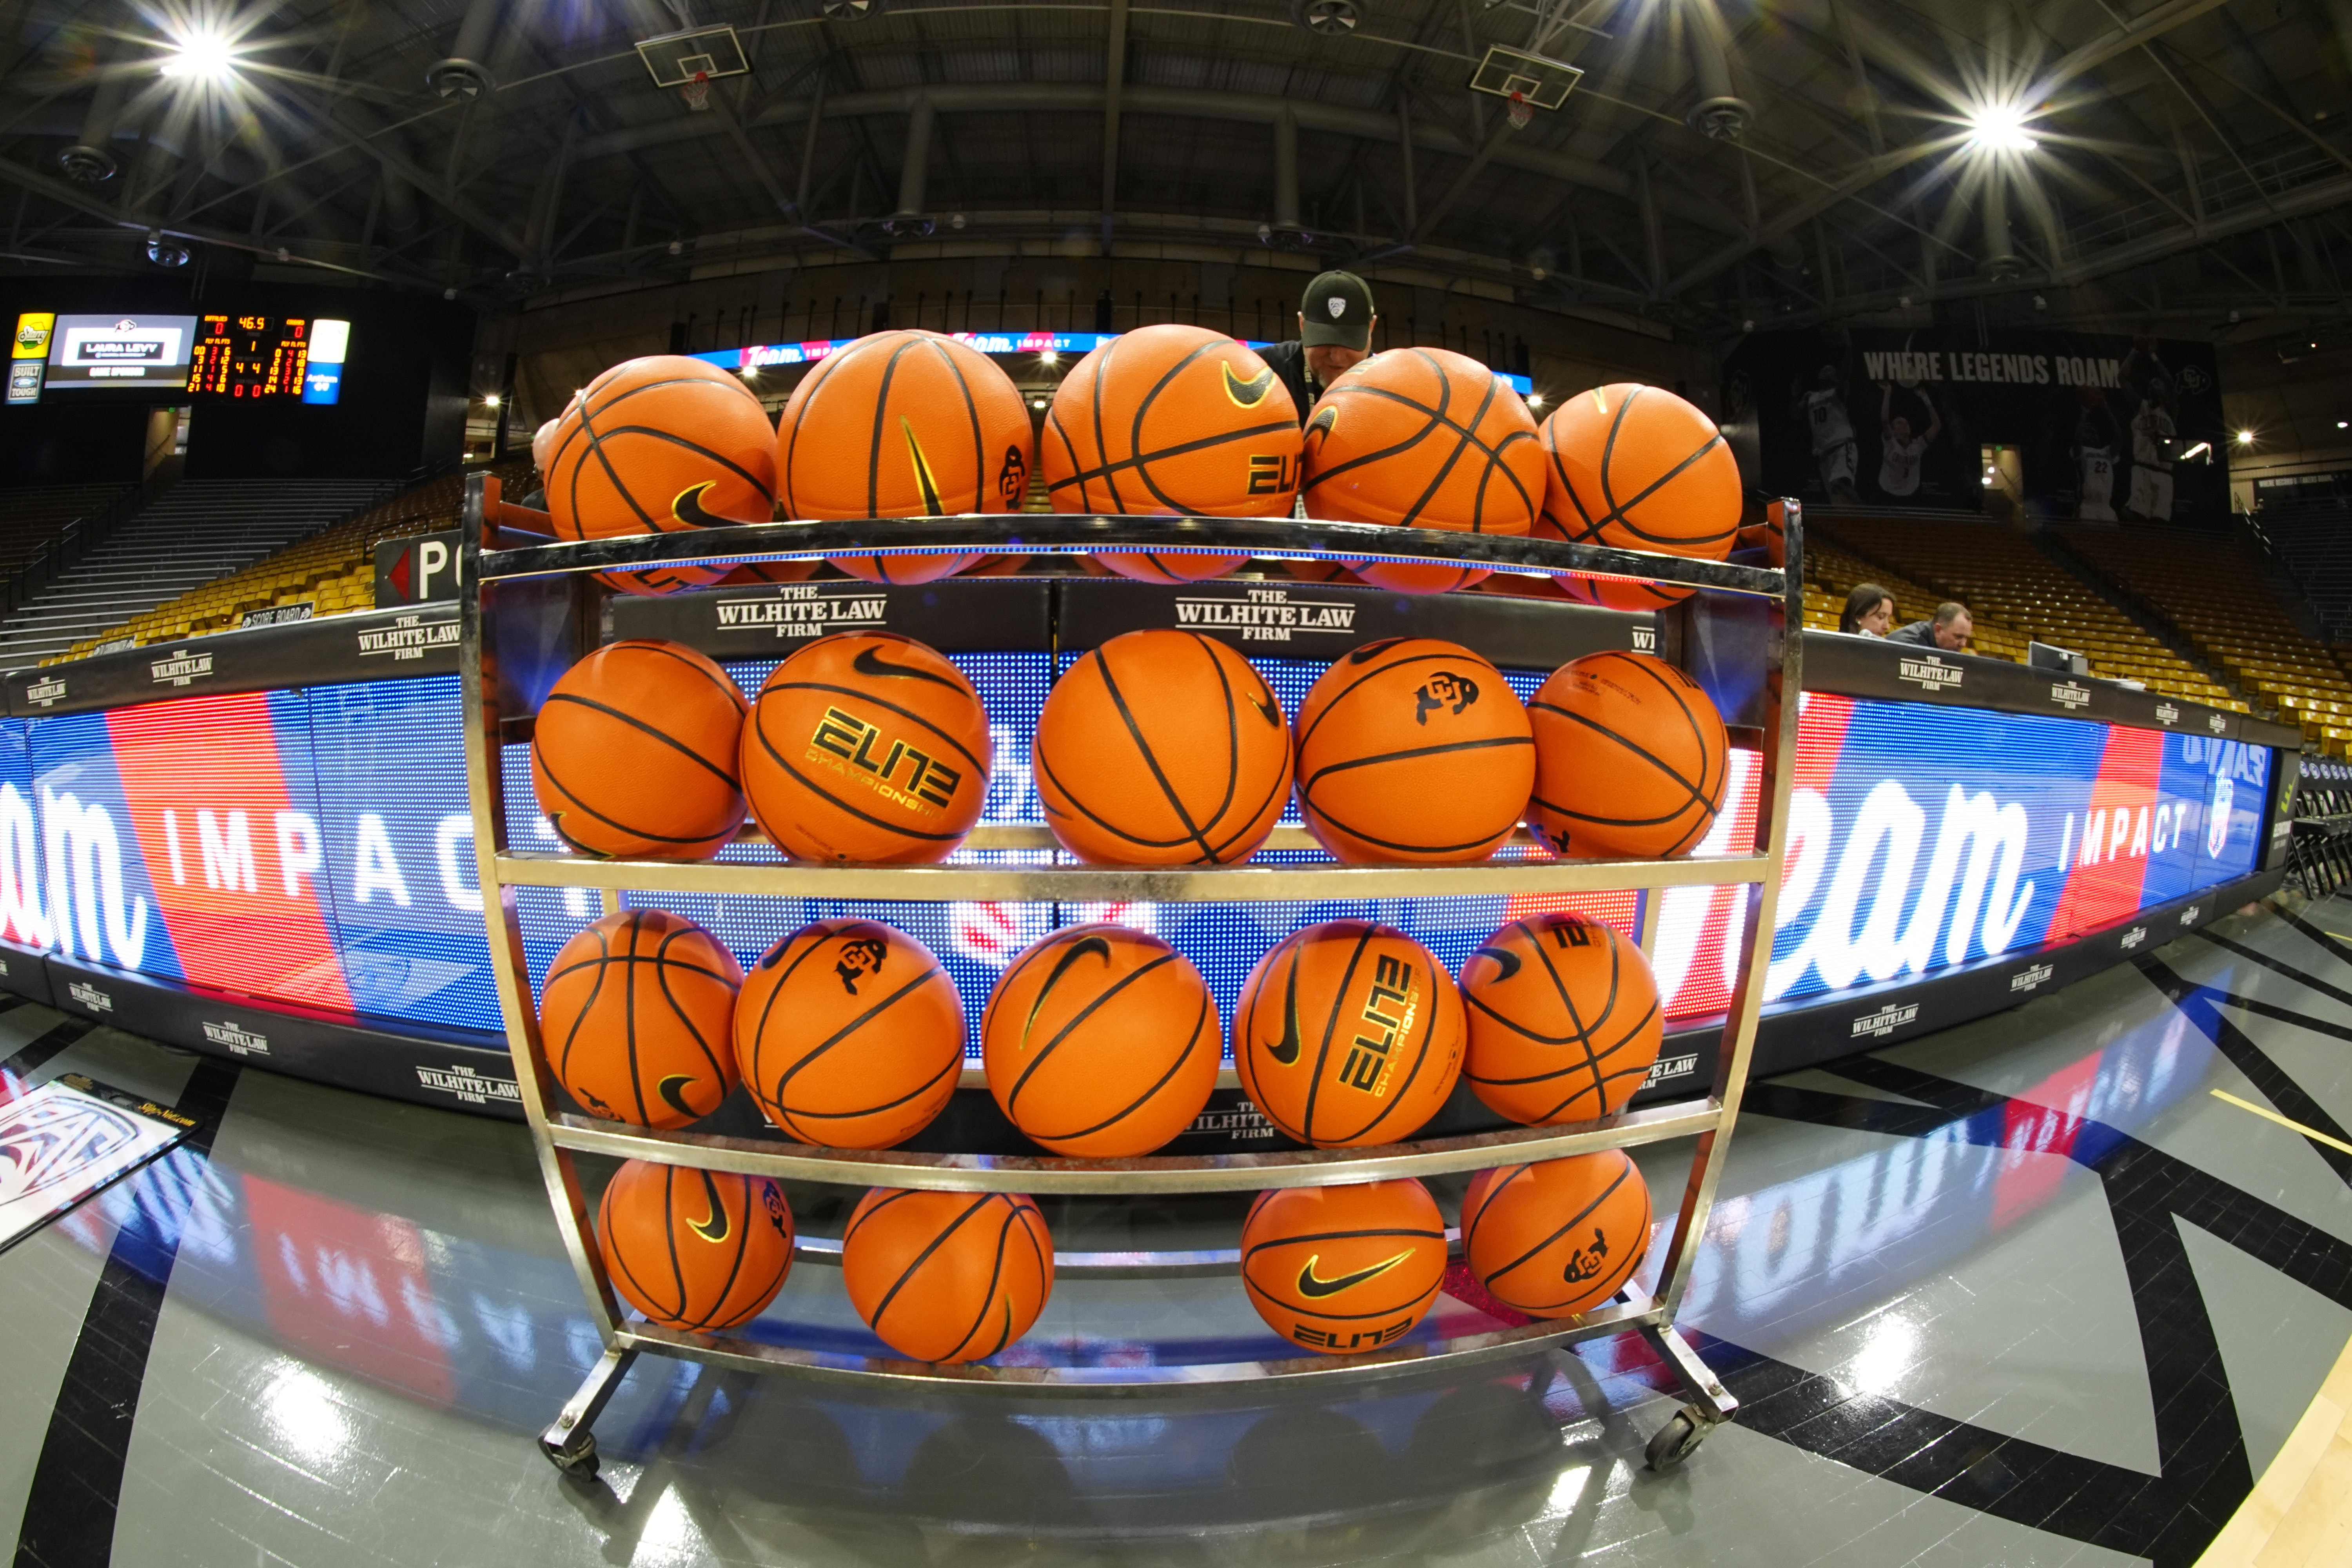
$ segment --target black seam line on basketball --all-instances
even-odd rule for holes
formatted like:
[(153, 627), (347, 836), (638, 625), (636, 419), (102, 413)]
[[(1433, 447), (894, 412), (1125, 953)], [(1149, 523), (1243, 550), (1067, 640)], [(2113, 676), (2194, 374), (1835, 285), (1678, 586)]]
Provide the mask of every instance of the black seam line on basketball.
[(1203, 859), (1214, 860), (1214, 851), (1201, 827), (1195, 824), (1141, 731), (1140, 725), (1121, 693), (1102, 649), (1097, 647), (1085, 656), (1095, 662), (1102, 683), (1122, 720), (1134, 748), (1145, 763), (1184, 834), (1179, 842), (1189, 841), (1199, 847)]
[[(1464, 657), (1500, 677), (1489, 661), (1464, 648), (1450, 652), (1433, 651), (1416, 654), (1364, 668), (1360, 668), (1318, 707), (1309, 721), (1302, 709), (1301, 718), (1304, 722), (1297, 736), (1297, 743), (1302, 752), (1322, 722), (1367, 683), (1411, 665), (1465, 662)], [(1417, 640), (1399, 637), (1370, 647), (1374, 647)], [(1360, 657), (1370, 648), (1355, 650)], [(1310, 690), (1308, 701), (1312, 701), (1314, 693)]]
[(1609, 520), (1622, 518), (1622, 511), (1615, 500), (1610, 476), (1615, 443), (1628, 412), (1645, 388), (1637, 384), (1620, 402), (1612, 417), (1604, 440), (1598, 476), (1602, 493), (1601, 500), (1611, 509), (1597, 526), (1605, 526)]
[[(638, 1125), (650, 1125), (653, 1118), (646, 1103), (639, 1065), (636, 1024), (636, 965), (632, 962), (622, 970), (622, 1000), (628, 1078), (632, 1099), (636, 1108)], [(637, 936), (646, 918), (643, 911), (631, 911), (624, 922), (627, 957), (637, 958)]]
[(1156, 1097), (1192, 1058), (1201, 1046), (1203, 1019), (1213, 1016), (1213, 1002), (1203, 983), (1201, 987), (1201, 999), (1193, 1025), (1183, 1047), (1157, 1079), (1124, 1107), (1099, 1122), (1073, 1131), (1030, 1135), (1042, 1142), (1055, 1141), (1065, 1142), (1094, 1135), (1126, 1120)]
[(1523, 1163), (1505, 1168), (1504, 1174), (1486, 1190), (1482, 1199), (1474, 1205), (1472, 1201), (1473, 1194), (1465, 1189), (1462, 1212), (1461, 1240), (1462, 1256), (1466, 1260), (1471, 1254), (1477, 1222), (1502, 1191), (1513, 1182), (1528, 1175), (1533, 1166)]
[(688, 758), (733, 790), (740, 790), (737, 779), (673, 737), (628, 713), (596, 700), (570, 693), (554, 692), (545, 700), (541, 710), (559, 703), (583, 708), (614, 720), (654, 739), (671, 751)]
[[(1642, 746), (1578, 712), (1538, 700), (1528, 704), (1530, 712), (1540, 711), (1551, 713), (1605, 737), (1646, 762), (1683, 789), (1690, 801), (1710, 812), (1719, 809), (1719, 802), (1710, 802), (1700, 785), (1693, 784), (1667, 763)], [(1679, 806), (1664, 816), (1649, 818), (1592, 817), (1562, 809), (1561, 814), (1587, 820), (1652, 824), (1668, 822), (1680, 816), (1684, 807)]]
[[(1415, 523), (1424, 510), (1444, 486), (1473, 438), (1477, 425), (1494, 401), (1496, 384), (1490, 377), (1485, 397), (1473, 416), (1468, 427), (1454, 426), (1457, 432), (1453, 448), (1442, 461), (1422, 494), (1399, 520), (1400, 525), (1410, 526)], [(1446, 405), (1450, 405), (1452, 387), (1450, 381), (1444, 383)], [(1492, 467), (1494, 453), (1486, 450), (1488, 467)], [(1483, 515), (1474, 507), (1473, 519), (1480, 519)]]
[(1302, 784), (1302, 790), (1311, 790), (1314, 785), (1334, 774), (1383, 763), (1474, 751), (1524, 747), (1532, 750), (1534, 742), (1531, 735), (1500, 737), (1449, 742), (1405, 749), (1331, 763), (1318, 769)]
[[(1048, 482), (1049, 493), (1076, 484), (1083, 487), (1091, 480), (1102, 480), (1108, 487), (1118, 472), (1136, 471), (1158, 497), (1157, 488), (1149, 486), (1148, 465), (1271, 434), (1277, 434), (1297, 428), (1287, 421), (1251, 426), (1189, 441), (1125, 458), (1105, 459), (1098, 465)], [(1187, 509), (1181, 500), (1162, 498), (1163, 503), (1181, 511)], [(1112, 511), (1124, 513), (1127, 509), (1118, 503), (1114, 488)]]
[(1401, 1304), (1387, 1306), (1371, 1310), (1345, 1312), (1326, 1310), (1320, 1305), (1302, 1306), (1282, 1295), (1252, 1282), (1249, 1288), (1276, 1304), (1284, 1310), (1319, 1321), (1349, 1322), (1395, 1316), (1399, 1312), (1413, 1312), (1424, 1300), (1433, 1298), (1444, 1288), (1442, 1275), (1439, 1282)]
[(985, 1325), (989, 1307), (996, 1301), (1003, 1278), (1005, 1249), (1009, 1233), (1017, 1213), (1009, 1203), (1005, 1205), (1006, 1213), (1000, 1221), (987, 1287), (981, 1296), (970, 1327), (940, 1360), (952, 1361), (962, 1352)]
[[(1166, 370), (1138, 402), (1129, 432), (1129, 451), (1139, 457), (1142, 451), (1141, 435), (1143, 424), (1159, 395), (1186, 369), (1216, 345), (1213, 340), (1200, 344)], [(1163, 505), (1181, 512), (1187, 510), (1181, 502), (1165, 493), (1153, 479), (1147, 465), (1138, 464), (1137, 476), (1150, 495)]]
[(581, 475), (589, 455), (594, 458), (608, 484), (649, 531), (659, 531), (653, 519), (637, 501), (630, 489), (622, 483), (608, 455), (603, 449), (601, 437), (594, 425), (595, 411), (583, 396), (579, 405), (580, 414), (579, 432), (587, 439), (587, 452), (574, 460), (567, 482), (576, 527), (579, 512), (579, 492)]
[[(836, 933), (829, 928), (803, 944), (800, 952), (793, 956), (783, 973), (766, 983), (768, 987), (761, 1001), (758, 1017), (751, 1026), (750, 1061), (743, 1063), (745, 1079), (751, 1085), (756, 1098), (759, 1087), (764, 1083), (766, 1071), (764, 1061), (768, 1024), (787, 985), (801, 964), (814, 955), (827, 936)], [(734, 1024), (740, 1048), (743, 1019), (740, 1008)], [(797, 933), (780, 945), (787, 950), (803, 933)], [(767, 973), (767, 960), (763, 957), (760, 973)]]
[[(740, 1218), (729, 1214), (734, 1247), (726, 1279), (709, 1307), (697, 1321), (706, 1327), (716, 1318), (725, 1314), (724, 1310), (739, 1279), (747, 1252), (750, 1235), (751, 1199), (749, 1177), (729, 1173), (730, 1180), (738, 1184), (743, 1210)], [(717, 1174), (706, 1169), (698, 1171), (710, 1205), (714, 1218), (724, 1205), (725, 1200), (719, 1195)]]
[[(781, 1110), (779, 1125), (788, 1131), (793, 1131), (792, 1122), (816, 1123), (834, 1121), (846, 1121), (882, 1115), (920, 1100), (935, 1091), (950, 1074), (961, 1074), (961, 1056), (960, 1051), (956, 1058), (912, 1090), (887, 1100), (852, 1110), (829, 1111), (801, 1109)], [(814, 1139), (803, 1140), (822, 1146), (833, 1146)]]
[[(600, 995), (604, 978), (604, 963), (610, 950), (605, 931), (594, 923), (586, 930), (594, 936), (600, 956), (576, 967), (594, 969), (594, 975), (587, 998), (578, 1009), (565, 1033), (562, 1053), (555, 1065), (555, 1073), (560, 1081), (569, 1082), (569, 1060), (580, 1030)], [(541, 989), (541, 1013), (543, 1020), (546, 1001), (560, 975), (551, 973)]]
[(659, 639), (635, 638), (610, 645), (600, 652), (608, 655), (623, 648), (667, 658), (682, 666), (730, 697), (740, 711), (748, 711), (749, 703), (742, 691), (724, 671), (693, 652)]
[(883, 1210), (898, 1203), (923, 1195), (921, 1189), (869, 1189), (869, 1194), (876, 1192), (887, 1192), (887, 1195), (883, 1197), (869, 1209), (861, 1208), (855, 1212), (845, 1229), (844, 1245), (866, 1224)]
[(890, 387), (898, 361), (922, 340), (905, 340), (889, 345), (875, 399), (869, 443), (866, 510), (870, 516), (879, 510), (878, 478), (884, 436), (887, 424)]
[[(963, 745), (956, 737), (925, 716), (873, 694), (869, 689), (815, 680), (795, 680), (779, 684), (772, 682), (761, 689), (763, 700), (770, 692), (814, 691), (859, 700), (900, 717), (939, 739), (963, 758), (971, 769), (985, 773), (990, 764)], [(755, 722), (760, 719), (756, 703), (751, 715)]]
[(723, 972), (709, 968), (680, 959), (663, 959), (645, 954), (625, 955), (584, 959), (550, 972), (546, 978), (548, 984), (557, 979), (605, 966), (635, 963), (654, 963), (698, 974), (731, 986), (736, 983)]
[[(753, 474), (721, 453), (663, 426), (619, 426), (598, 433), (600, 457), (602, 443), (625, 435), (645, 437), (686, 449), (727, 469), (768, 500), (772, 512), (774, 499), (769, 488)], [(663, 526), (659, 520), (646, 517), (649, 526), (656, 531), (677, 531)], [(700, 488), (709, 489), (717, 481), (705, 481)], [(671, 521), (684, 522), (672, 511)], [(641, 509), (637, 509), (641, 517), (646, 516)]]
[[(1052, 434), (1059, 438), (1064, 447), (1070, 466), (1074, 472), (1080, 467), (1075, 442), (1059, 418), (1058, 407), (1049, 410), (1045, 423)], [(1079, 509), (1082, 512), (1091, 510), (1085, 486), (1080, 484)], [(1058, 486), (1050, 479), (1047, 483), (1048, 495)]]
[[(1083, 926), (1071, 928), (1031, 947), (1024, 956), (1042, 962), (1050, 951), (1053, 956), (1052, 968), (1030, 1001), (1020, 1028), (1021, 1049), (1024, 1049), (1047, 1001), (1082, 959), (1095, 958), (1108, 969), (1112, 962), (1110, 933), (1097, 927)], [(992, 992), (991, 1004), (983, 1017), (992, 1017), (997, 996), (1010, 994), (1001, 985)], [(1018, 972), (1025, 973), (1028, 963), (1020, 964)]]
[[(1095, 367), (1092, 383), (1088, 389), (1092, 408), (1092, 425), (1097, 458), (1108, 464), (1109, 456), (1104, 435), (1103, 389), (1121, 340), (1115, 340), (1102, 351), (1103, 357)], [(1106, 468), (1100, 475), (1108, 491), (1110, 511), (1124, 512), (1126, 509), (1118, 492), (1116, 472)]]
[(1612, 946), (1612, 972), (1609, 1002), (1601, 1016), (1589, 1023), (1584, 1018), (1549, 951), (1529, 928), (1528, 933), (1560, 1002), (1579, 1032), (1579, 1042), (1583, 1047), (1586, 1066), (1598, 1069), (1590, 1037), (1613, 1009), (1616, 984), (1614, 972), (1616, 957), (1613, 942)]
[[(1465, 1065), (1463, 1077), (1469, 1081), (1497, 1087), (1514, 1087), (1545, 1082), (1569, 1075), (1591, 1071), (1596, 1083), (1635, 1071), (1646, 1071), (1648, 1068), (1622, 1068), (1612, 1073), (1601, 1070), (1608, 1059), (1631, 1042), (1649, 1018), (1657, 1016), (1657, 1007), (1649, 1008), (1631, 1033), (1585, 1062), (1573, 1063), (1541, 1073), (1522, 1077), (1503, 1078), (1470, 1072)], [(1538, 1045), (1564, 1046), (1579, 1042), (1572, 1037), (1552, 1039), (1521, 1029), (1516, 1031)]]
[[(1228, 767), (1224, 788), (1214, 810), (1208, 815), (1209, 824), (1227, 822), (1239, 788), (1242, 762), (1238, 705), (1234, 686), (1223, 661), (1225, 649), (1199, 633), (1189, 633), (1201, 654), (1208, 660), (1216, 678), (1225, 711)], [(1212, 851), (1213, 858), (1221, 858), (1231, 843), (1230, 839), (1218, 843)], [(1282, 710), (1270, 691), (1266, 692), (1278, 715)], [(1250, 667), (1253, 679), (1256, 679), (1254, 667)]]
[(780, 769), (824, 803), (858, 820), (904, 837), (933, 842), (955, 843), (962, 839), (970, 828), (949, 831), (925, 831), (901, 822), (877, 816), (838, 797), (781, 754), (761, 729), (755, 728), (761, 746)]
[[(1498, 1084), (1537, 1082), (1571, 1071), (1582, 1070), (1588, 1065), (1597, 1071), (1611, 1058), (1632, 1043), (1659, 1009), (1655, 1003), (1649, 1005), (1633, 1026), (1606, 1047), (1594, 1053), (1590, 1064), (1576, 1064), (1525, 1079), (1502, 1079), (1471, 1074), (1465, 1067), (1465, 1076), (1478, 1081)], [(1575, 1044), (1585, 1044), (1590, 1051), (1591, 1035), (1553, 1037), (1539, 1033), (1481, 1003), (1465, 996), (1465, 1005), (1474, 1007), (1526, 1041), (1540, 1047), (1565, 1047)], [(1600, 1021), (1592, 1028), (1599, 1029)]]
[[(852, 1037), (900, 1001), (926, 985), (945, 972), (935, 962), (929, 968), (911, 979), (802, 1055), (776, 1080), (772, 1100), (780, 1107), (786, 1103), (786, 1089), (796, 1076)], [(762, 1025), (766, 1020), (769, 1009), (762, 1007)], [(782, 994), (781, 983), (771, 996)]]
[(663, 1233), (678, 1305), (672, 1316), (681, 1321), (687, 1320), (690, 1300), (677, 1251), (675, 1194), (674, 1188), (679, 1167), (663, 1165)]
[(1318, 823), (1329, 831), (1368, 847), (1403, 855), (1441, 856), (1483, 848), (1491, 852), (1519, 821), (1515, 814), (1506, 826), (1468, 840), (1438, 844), (1400, 842), (1381, 837), (1357, 828), (1308, 801), (1302, 805), (1311, 832)]
[[(599, 1222), (604, 1232), (604, 1241), (609, 1244), (604, 1249), (612, 1267), (616, 1267), (627, 1282), (635, 1286), (637, 1294), (643, 1300), (659, 1302), (660, 1297), (640, 1276), (628, 1257), (613, 1239), (608, 1212), (600, 1208)], [(682, 1318), (684, 1303), (681, 1298), (679, 1312), (666, 1315)]]
[(1232, 855), (1236, 846), (1247, 844), (1253, 847), (1263, 840), (1279, 818), (1281, 808), (1292, 794), (1294, 780), (1288, 738), (1286, 728), (1284, 766), (1269, 774), (1266, 792), (1252, 811), (1233, 813), (1228, 819), (1235, 825), (1232, 832), (1217, 843), (1218, 863), (1239, 858)]
[(976, 1195), (974, 1201), (935, 1234), (914, 1259), (910, 1260), (877, 1306), (869, 1321), (878, 1336), (881, 1323), (898, 1294), (929, 1259), (964, 1224), (982, 1209), (997, 1201), (1002, 1194), (982, 1194)]
[(1302, 1246), (1320, 1246), (1338, 1241), (1400, 1237), (1444, 1242), (1445, 1237), (1443, 1227), (1435, 1230), (1414, 1226), (1377, 1226), (1339, 1231), (1297, 1234), (1267, 1238), (1243, 1247), (1239, 1261), (1244, 1265), (1262, 1252), (1286, 1247)]
[(976, 510), (985, 510), (990, 489), (988, 472), (991, 456), (986, 447), (976, 402), (962, 368), (944, 344), (936, 340), (924, 341), (953, 374), (967, 414), (973, 451), (973, 467)]
[[(1719, 795), (1728, 777), (1729, 753), (1727, 743), (1717, 755), (1722, 771), (1711, 787), (1707, 783), (1709, 750), (1705, 743), (1706, 730), (1683, 691), (1676, 687), (1675, 679), (1696, 690), (1696, 684), (1675, 668), (1654, 658), (1637, 658), (1626, 654), (1612, 652), (1610, 656), (1612, 664), (1625, 666), (1650, 681), (1676, 705), (1694, 740), (1700, 743), (1701, 765), (1698, 784), (1703, 793), (1710, 788)], [(1717, 725), (1720, 728), (1720, 715), (1715, 715)], [(1668, 679), (1667, 671), (1673, 671), (1675, 679)]]
[(1645, 1079), (1653, 1064), (1644, 1063), (1640, 1066), (1598, 1076), (1590, 1089), (1580, 1088), (1546, 1109), (1539, 1124), (1555, 1125), (1561, 1112), (1589, 1093), (1605, 1098), (1607, 1086), (1623, 1078), (1638, 1077)]
[[(1008, 1117), (1023, 1090), (1043, 1065), (1069, 1037), (1100, 1009), (1125, 990), (1146, 976), (1180, 957), (1172, 949), (1123, 975), (1084, 1005), (1052, 1037), (1040, 1047), (1006, 1091), (1005, 1101)], [(1041, 1006), (1045, 997), (1042, 992), (1036, 1003)], [(1048, 987), (1059, 979), (1057, 975), (1049, 980)]]
[[(1704, 444), (1621, 505), (1611, 499), (1612, 510), (1593, 526), (1600, 527), (1614, 521), (1639, 539), (1654, 542), (1663, 542), (1682, 543), (1705, 542), (1730, 537), (1738, 533), (1738, 525), (1700, 535), (1675, 535), (1656, 533), (1642, 528), (1626, 515), (1628, 509), (1634, 508), (1690, 468), (1725, 441), (1719, 432)], [(1608, 484), (1604, 469), (1603, 485)]]
[[(1476, 436), (1475, 426), (1465, 427), (1444, 415), (1444, 404), (1435, 410), (1417, 400), (1384, 388), (1361, 386), (1341, 389), (1346, 395), (1371, 397), (1431, 416), (1431, 421), (1411, 436), (1389, 447), (1349, 459), (1319, 472), (1307, 484), (1309, 489), (1353, 469), (1399, 455), (1418, 445), (1441, 425), (1461, 434), (1486, 457), (1488, 470), (1501, 468), (1531, 511), (1540, 510), (1540, 502), (1528, 495), (1525, 487), (1500, 459), (1514, 444), (1538, 438), (1533, 430), (1513, 430), (1492, 445)], [(1481, 406), (1481, 417), (1493, 398), (1490, 391), (1488, 402)], [(1450, 403), (1450, 383), (1445, 383), (1446, 395)]]
[[(1309, 1135), (1304, 1141), (1314, 1142), (1315, 1111), (1319, 1088), (1339, 1022), (1341, 1000), (1350, 993), (1353, 976), (1364, 952), (1381, 928), (1374, 922), (1362, 922), (1338, 984), (1332, 990), (1333, 1000), (1326, 1009), (1326, 1018), (1315, 1061), (1307, 1080), (1307, 1093), (1301, 1115), (1302, 1126)], [(1305, 944), (1294, 936), (1293, 977)]]
[(1587, 1218), (1637, 1173), (1629, 1159), (1622, 1163), (1609, 1185), (1570, 1219), (1554, 1229), (1533, 1247), (1510, 1261), (1488, 1272), (1484, 1278), (1486, 1282), (1499, 1279), (1538, 1256), (1562, 1237), (1580, 1227)]
[[(663, 935), (656, 948), (657, 977), (665, 999), (679, 1020), (685, 1024), (718, 1084), (723, 1087), (728, 1077), (719, 1055), (688, 1012), (679, 995), (672, 989), (669, 971), (671, 966), (705, 975), (710, 973), (690, 964), (667, 959), (667, 954), (669, 946), (690, 936), (705, 935), (698, 928), (685, 926)], [(740, 980), (730, 984), (730, 991), (740, 990)], [(731, 1040), (726, 1043), (731, 1057)]]
[[(1318, 470), (1303, 483), (1302, 489), (1310, 489), (1354, 470), (1410, 451), (1444, 424), (1444, 404), (1434, 409), (1412, 398), (1374, 387), (1339, 388), (1340, 395), (1362, 395), (1399, 405), (1427, 417), (1423, 425), (1390, 446), (1366, 453)], [(1450, 383), (1438, 369), (1442, 398), (1450, 395)], [(1433, 369), (1436, 369), (1433, 360), (1429, 362)]]

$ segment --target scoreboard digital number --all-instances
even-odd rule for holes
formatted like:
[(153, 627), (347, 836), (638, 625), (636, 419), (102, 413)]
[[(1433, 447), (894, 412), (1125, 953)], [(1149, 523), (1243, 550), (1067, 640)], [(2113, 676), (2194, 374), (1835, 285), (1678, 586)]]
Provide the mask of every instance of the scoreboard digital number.
[(350, 330), (347, 321), (252, 315), (212, 314), (200, 318), (188, 384), (192, 393), (241, 398), (271, 399), (289, 398), (313, 405), (337, 404)]

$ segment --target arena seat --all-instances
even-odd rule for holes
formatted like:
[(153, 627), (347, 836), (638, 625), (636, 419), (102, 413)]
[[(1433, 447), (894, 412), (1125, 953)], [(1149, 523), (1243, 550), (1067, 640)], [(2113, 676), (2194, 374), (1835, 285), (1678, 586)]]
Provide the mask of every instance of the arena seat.
[(2283, 721), (2301, 726), (2308, 742), (2332, 755), (2344, 756), (2352, 743), (2352, 680), (2338, 655), (2302, 632), (2264, 580), (2258, 560), (2242, 541), (2184, 532), (2082, 529), (2063, 531), (2063, 541), (2095, 567), (2179, 630), (2207, 661), (2223, 669), (2238, 685), (2277, 710)]
[[(1805, 624), (1809, 629), (1836, 630), (1848, 593), (1862, 582), (1875, 582), (1895, 595), (1897, 625), (1930, 617), (1947, 595), (1830, 542), (1811, 524), (1804, 545)], [(1971, 652), (2021, 663), (2028, 638), (1990, 616), (1976, 615)]]
[(1968, 604), (1979, 621), (1991, 620), (2022, 636), (2084, 654), (2098, 677), (2138, 681), (2152, 691), (2242, 711), (2251, 710), (2225, 687), (2185, 659), (2033, 545), (2028, 536), (2001, 523), (1842, 515), (1833, 521), (1809, 516), (1812, 534), (1909, 575), (1943, 596)]
[[(317, 616), (373, 608), (373, 550), (382, 541), (457, 527), (467, 473), (449, 473), (404, 489), (242, 569), (195, 587), (76, 646), (65, 657), (80, 657), (103, 641), (130, 638), (142, 645), (234, 627), (251, 611), (310, 601)], [(527, 458), (491, 468), (510, 486), (528, 483), (530, 468)]]
[(2316, 611), (2324, 634), (2336, 642), (2352, 642), (2352, 498), (2327, 496), (2303, 501), (2263, 505), (2255, 515), (2255, 526)]
[(136, 485), (104, 483), (25, 488), (0, 492), (0, 580), (15, 574), (42, 545), (56, 538), (67, 525), (94, 514), (136, 490)]

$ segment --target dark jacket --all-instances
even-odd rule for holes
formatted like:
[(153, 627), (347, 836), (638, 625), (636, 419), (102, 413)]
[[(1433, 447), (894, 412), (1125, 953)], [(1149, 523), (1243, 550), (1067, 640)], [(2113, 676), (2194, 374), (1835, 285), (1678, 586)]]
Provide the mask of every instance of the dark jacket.
[(1930, 619), (1921, 619), (1889, 631), (1885, 638), (1889, 642), (1935, 647), (1934, 624)]
[(1290, 392), (1301, 426), (1305, 424), (1315, 402), (1322, 391), (1320, 384), (1312, 381), (1304, 353), (1304, 345), (1298, 339), (1271, 344), (1258, 351), (1260, 357), (1276, 374)]

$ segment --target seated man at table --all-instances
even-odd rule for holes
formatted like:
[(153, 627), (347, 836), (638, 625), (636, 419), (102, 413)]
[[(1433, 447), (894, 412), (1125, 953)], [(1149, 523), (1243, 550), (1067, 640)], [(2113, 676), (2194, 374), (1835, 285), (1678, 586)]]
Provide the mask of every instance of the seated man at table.
[(1887, 634), (1887, 641), (1932, 647), (1944, 651), (1959, 652), (1968, 650), (1972, 633), (1972, 617), (1965, 605), (1956, 602), (1945, 602), (1938, 606), (1931, 619), (1909, 623)]

